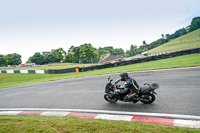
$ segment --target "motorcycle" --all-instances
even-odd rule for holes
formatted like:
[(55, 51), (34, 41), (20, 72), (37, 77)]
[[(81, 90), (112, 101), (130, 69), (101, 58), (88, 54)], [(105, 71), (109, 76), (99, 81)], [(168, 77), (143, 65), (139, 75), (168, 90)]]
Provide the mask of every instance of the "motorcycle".
[(129, 88), (128, 91), (124, 93), (119, 93), (124, 91), (123, 90), (126, 88), (122, 85), (119, 85), (112, 83), (113, 79), (111, 79), (111, 76), (109, 76), (107, 86), (106, 84), (104, 98), (107, 102), (111, 103), (115, 103), (119, 100), (125, 102), (130, 102), (137, 103), (139, 101), (145, 104), (150, 104), (154, 102), (157, 94), (154, 90), (159, 88), (159, 85), (156, 83), (151, 84), (145, 83), (144, 85), (140, 86), (140, 88), (137, 96), (134, 96), (127, 101), (124, 101), (124, 97), (131, 92)]

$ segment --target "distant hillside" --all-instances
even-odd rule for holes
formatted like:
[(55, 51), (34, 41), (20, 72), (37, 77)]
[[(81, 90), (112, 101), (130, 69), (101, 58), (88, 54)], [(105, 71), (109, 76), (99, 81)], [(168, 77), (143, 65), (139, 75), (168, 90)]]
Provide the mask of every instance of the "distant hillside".
[(171, 41), (157, 47), (148, 51), (148, 54), (154, 54), (166, 52), (170, 52), (186, 49), (195, 48), (200, 47), (200, 29), (196, 30), (192, 32), (177, 38), (172, 40)]

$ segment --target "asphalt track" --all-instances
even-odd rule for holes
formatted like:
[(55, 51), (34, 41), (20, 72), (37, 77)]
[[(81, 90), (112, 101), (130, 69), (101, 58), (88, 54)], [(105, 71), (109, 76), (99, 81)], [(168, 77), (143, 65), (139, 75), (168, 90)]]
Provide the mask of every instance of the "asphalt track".
[[(191, 115), (195, 115), (200, 116), (200, 67), (193, 68), (189, 68), (173, 69), (161, 70), (149, 71), (135, 72), (129, 73), (131, 77), (134, 77), (140, 85), (144, 83), (152, 83), (157, 82), (161, 87), (156, 91), (158, 94), (154, 103), (149, 105), (140, 103), (133, 104), (121, 102), (114, 104), (107, 103), (103, 98), (105, 85), (107, 82), (108, 75), (104, 75), (69, 79), (48, 82), (22, 86), (3, 89), (0, 90), (0, 108), (29, 108), (68, 109), (81, 109), (98, 110), (121, 111), (127, 112), (162, 113), (172, 114)], [(119, 74), (110, 74), (114, 80), (117, 79)]]

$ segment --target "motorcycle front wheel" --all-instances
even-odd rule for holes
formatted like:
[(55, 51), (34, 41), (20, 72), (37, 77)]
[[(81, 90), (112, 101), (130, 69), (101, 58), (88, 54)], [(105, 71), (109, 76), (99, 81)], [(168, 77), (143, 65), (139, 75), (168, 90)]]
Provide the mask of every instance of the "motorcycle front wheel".
[(119, 100), (115, 97), (112, 97), (107, 94), (105, 94), (104, 97), (105, 100), (110, 103), (115, 103)]
[(153, 94), (144, 94), (143, 96), (142, 94), (140, 101), (145, 104), (150, 104), (154, 102), (155, 100), (155, 95)]

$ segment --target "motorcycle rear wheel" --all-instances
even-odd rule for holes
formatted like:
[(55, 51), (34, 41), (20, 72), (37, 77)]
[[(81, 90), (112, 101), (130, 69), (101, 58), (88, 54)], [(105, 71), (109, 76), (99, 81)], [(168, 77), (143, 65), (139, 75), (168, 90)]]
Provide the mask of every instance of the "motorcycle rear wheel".
[(119, 100), (115, 97), (112, 97), (107, 94), (105, 94), (104, 97), (105, 100), (110, 103), (115, 103)]
[(142, 99), (140, 101), (145, 104), (150, 104), (154, 102), (155, 100), (155, 95), (153, 94), (144, 94), (143, 96), (142, 94)]

